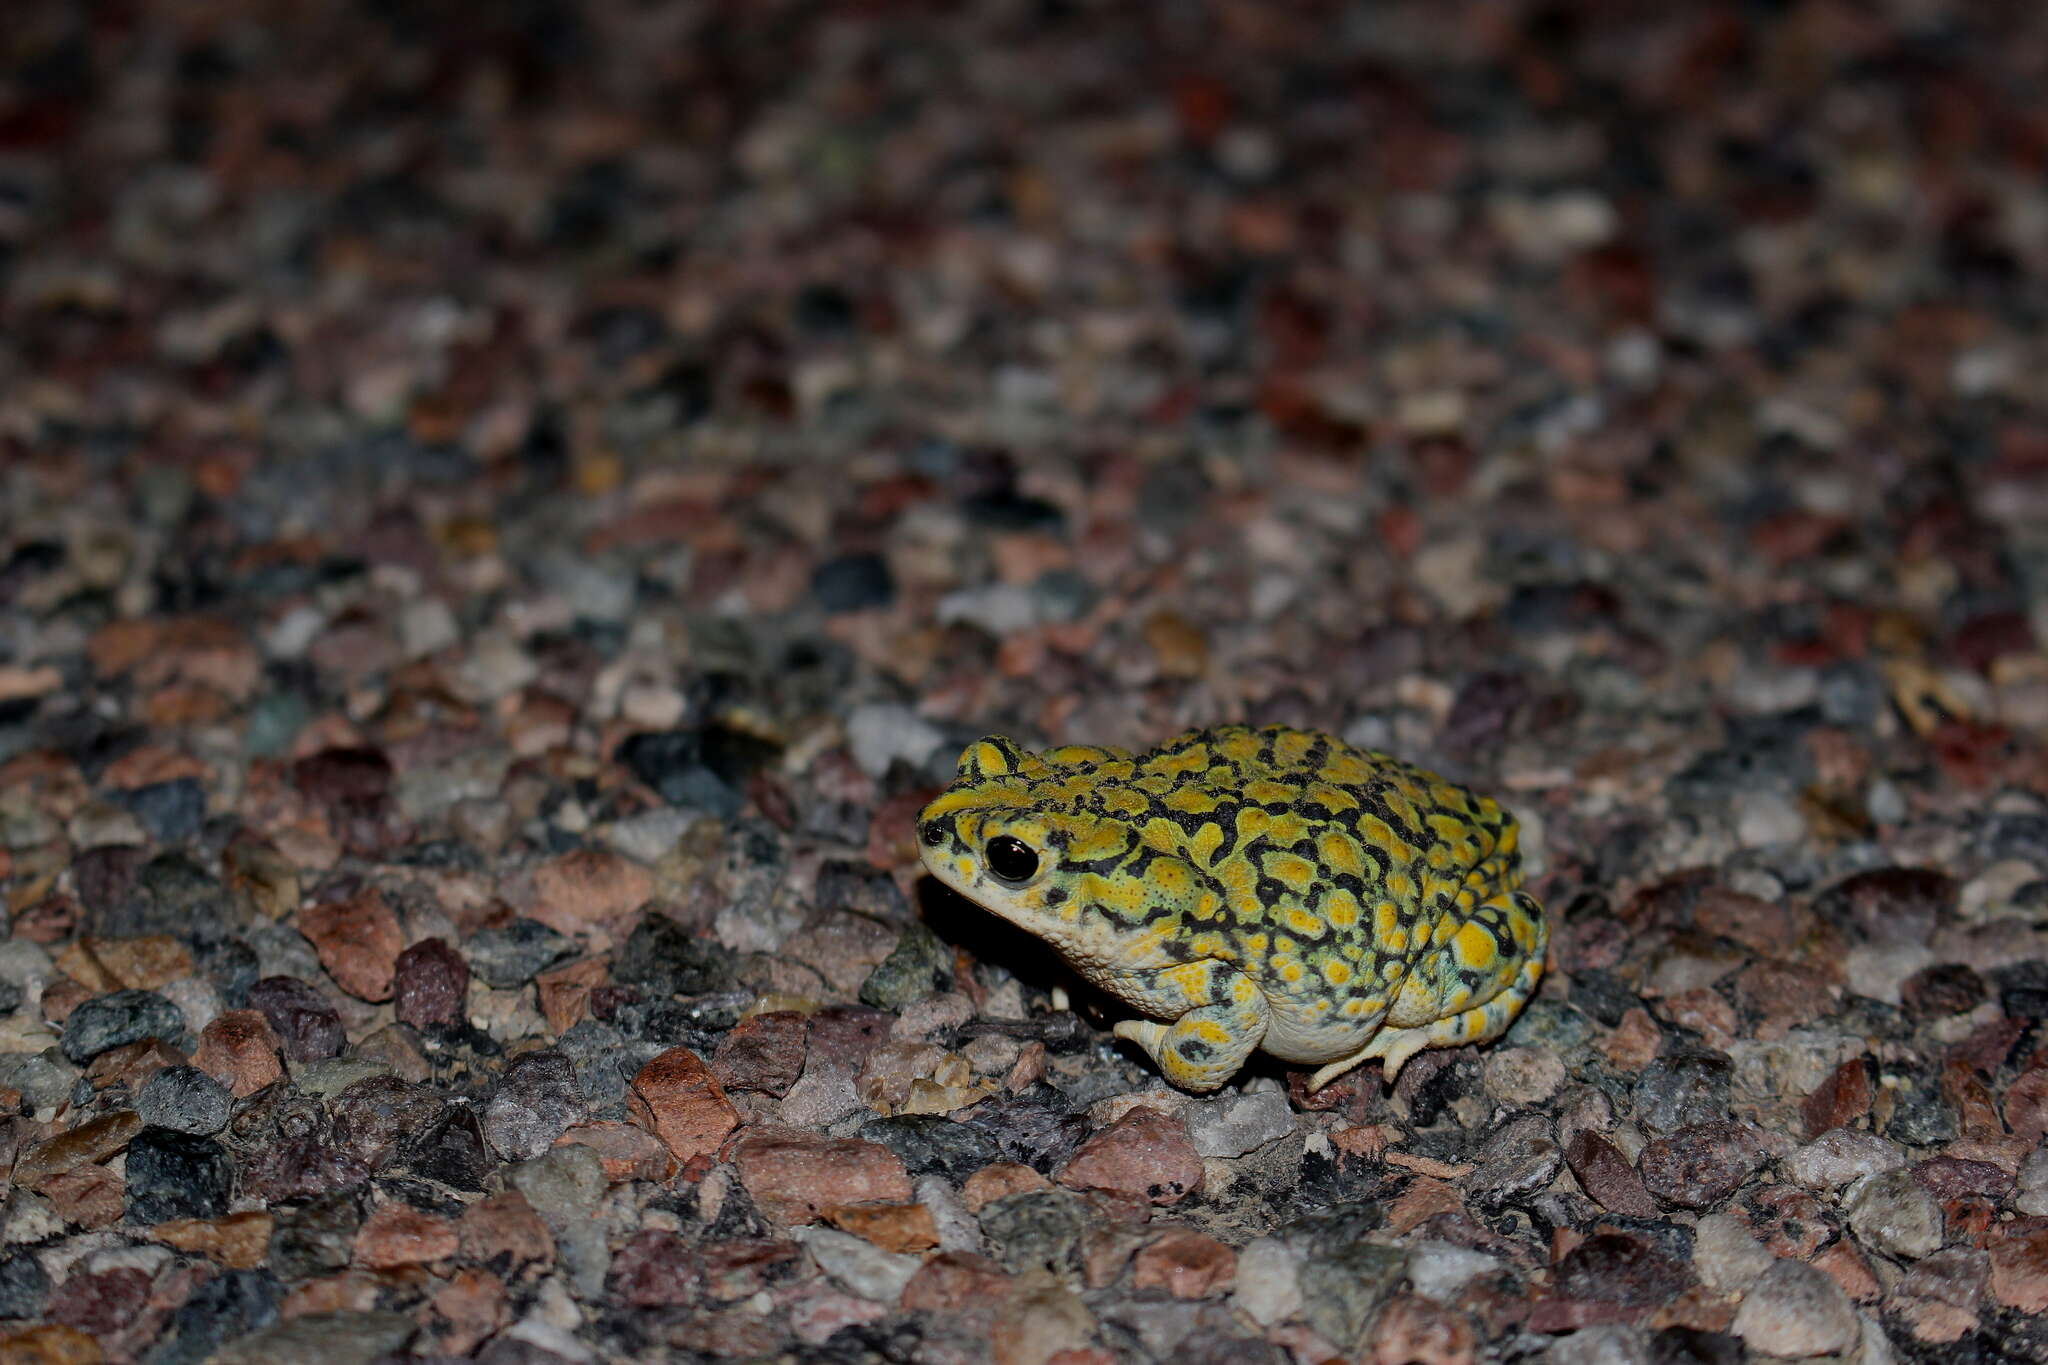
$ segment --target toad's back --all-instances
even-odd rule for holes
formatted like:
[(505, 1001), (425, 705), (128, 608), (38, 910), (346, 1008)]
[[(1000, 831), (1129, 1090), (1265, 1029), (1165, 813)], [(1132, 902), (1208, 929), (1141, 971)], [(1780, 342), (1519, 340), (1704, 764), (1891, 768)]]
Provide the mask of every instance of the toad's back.
[(1078, 745), (1032, 755), (997, 737), (968, 748), (957, 779), (922, 815), (926, 863), (940, 879), (1051, 942), (1089, 978), (1143, 1012), (1175, 1023), (1127, 1022), (1117, 1031), (1143, 1044), (1175, 1082), (1202, 1090), (1222, 1083), (1255, 1045), (1286, 1060), (1329, 1063), (1318, 1082), (1370, 1056), (1384, 1056), (1389, 1075), (1417, 1048), (1497, 1037), (1536, 986), (1546, 935), (1539, 906), (1520, 891), (1515, 821), (1495, 803), (1419, 768), (1308, 731), (1224, 727), (1187, 733), (1144, 755)]

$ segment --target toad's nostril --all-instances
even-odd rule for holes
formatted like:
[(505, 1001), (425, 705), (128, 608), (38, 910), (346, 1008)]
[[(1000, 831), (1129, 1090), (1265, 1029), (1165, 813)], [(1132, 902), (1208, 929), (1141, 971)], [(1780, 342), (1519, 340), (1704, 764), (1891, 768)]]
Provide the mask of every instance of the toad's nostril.
[(946, 829), (942, 822), (936, 821), (924, 823), (921, 833), (922, 840), (927, 846), (938, 847), (946, 841), (947, 835)]

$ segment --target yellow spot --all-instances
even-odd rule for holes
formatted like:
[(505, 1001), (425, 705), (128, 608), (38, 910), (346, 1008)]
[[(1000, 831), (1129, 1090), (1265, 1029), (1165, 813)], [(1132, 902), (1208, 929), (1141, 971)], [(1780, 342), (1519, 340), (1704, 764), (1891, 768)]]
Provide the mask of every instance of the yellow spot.
[(1288, 925), (1301, 935), (1313, 937), (1321, 932), (1324, 927), (1321, 921), (1314, 915), (1298, 907), (1288, 910), (1286, 917)]
[(1337, 891), (1325, 902), (1324, 913), (1332, 926), (1339, 929), (1347, 929), (1356, 925), (1360, 916), (1360, 908), (1355, 897), (1347, 891)]
[(1310, 832), (1309, 825), (1298, 815), (1290, 812), (1271, 818), (1267, 831), (1267, 839), (1280, 846), (1290, 848), (1308, 837)]
[(1274, 745), (1275, 763), (1284, 767), (1299, 767), (1315, 743), (1315, 736), (1307, 732), (1296, 730), (1289, 730), (1276, 737)]
[(1165, 752), (1147, 762), (1144, 766), (1148, 772), (1171, 776), (1186, 772), (1197, 772), (1207, 767), (1209, 760), (1206, 746), (1197, 745), (1183, 750)]
[(1265, 872), (1297, 895), (1307, 895), (1316, 878), (1317, 870), (1313, 864), (1298, 856), (1291, 854), (1274, 854), (1264, 860)]
[(1301, 964), (1297, 961), (1289, 959), (1278, 964), (1277, 970), (1282, 979), (1290, 984), (1298, 983), (1304, 973)]
[(1239, 1004), (1248, 1004), (1257, 994), (1257, 988), (1247, 979), (1242, 976), (1235, 976), (1232, 982), (1231, 994), (1233, 1002)]
[(1331, 755), (1320, 773), (1327, 781), (1341, 785), (1354, 785), (1361, 784), (1373, 775), (1373, 764), (1362, 755), (1354, 752), (1344, 752)]
[(1239, 732), (1222, 739), (1217, 746), (1220, 754), (1231, 762), (1242, 764), (1257, 758), (1261, 747), (1258, 737), (1250, 732)]
[(1128, 844), (1128, 836), (1124, 827), (1108, 822), (1090, 822), (1077, 837), (1070, 840), (1064, 856), (1066, 861), (1084, 863), (1110, 858), (1125, 851)]
[(1334, 874), (1346, 874), (1363, 878), (1364, 870), (1359, 849), (1355, 842), (1341, 833), (1333, 831), (1324, 834), (1318, 842), (1318, 850), (1322, 859)]
[(1383, 980), (1391, 983), (1398, 980), (1403, 970), (1403, 963), (1397, 958), (1387, 958), (1380, 963), (1380, 975)]
[(1169, 809), (1190, 814), (1206, 814), (1216, 809), (1219, 799), (1215, 794), (1196, 785), (1184, 785), (1170, 789), (1162, 798), (1163, 802)]
[(1462, 910), (1471, 911), (1477, 905), (1477, 898), (1470, 889), (1461, 889), (1456, 893), (1455, 902)]
[(1205, 890), (1199, 894), (1192, 907), (1190, 914), (1196, 920), (1205, 922), (1215, 917), (1221, 908), (1221, 900), (1212, 892)]
[(1267, 949), (1269, 941), (1265, 934), (1253, 934), (1246, 936), (1244, 942), (1245, 950), (1252, 953), (1264, 953)]
[(1385, 890), (1398, 903), (1413, 904), (1417, 897), (1417, 889), (1413, 880), (1404, 872), (1395, 872), (1388, 875), (1384, 881)]
[(1160, 973), (1160, 979), (1167, 985), (1178, 991), (1188, 1004), (1197, 1005), (1205, 1002), (1208, 992), (1209, 966), (1205, 963), (1189, 963)]
[(1400, 916), (1397, 907), (1390, 901), (1379, 901), (1375, 909), (1374, 935), (1377, 942), (1385, 944), (1401, 926)]
[(1476, 1039), (1484, 1032), (1485, 1024), (1485, 1015), (1483, 1011), (1472, 1011), (1466, 1018), (1465, 1035), (1471, 1039)]
[(1351, 980), (1353, 973), (1349, 965), (1341, 960), (1330, 960), (1323, 963), (1322, 972), (1326, 980), (1334, 986), (1342, 986)]
[(1226, 1045), (1230, 1042), (1229, 1032), (1221, 1025), (1213, 1020), (1203, 1019), (1190, 1021), (1190, 1031), (1203, 1041), (1218, 1047)]
[(1247, 807), (1240, 810), (1236, 816), (1235, 827), (1239, 843), (1244, 844), (1265, 834), (1271, 823), (1271, 817), (1264, 811), (1256, 807)]
[(1206, 868), (1211, 866), (1216, 850), (1220, 847), (1224, 836), (1221, 826), (1212, 822), (1203, 825), (1187, 842), (1187, 852), (1192, 854), (1198, 865)]
[(1290, 804), (1299, 798), (1299, 788), (1269, 779), (1258, 779), (1244, 784), (1243, 793), (1246, 799), (1261, 804)]
[(1455, 950), (1460, 966), (1479, 971), (1492, 970), (1497, 960), (1498, 952), (1496, 942), (1492, 935), (1478, 925), (1468, 923), (1455, 934)]
[(1346, 1015), (1354, 1017), (1362, 1013), (1363, 1006), (1360, 1000), (1353, 998), (1345, 1002), (1341, 1007), (1341, 1012)]
[(1356, 809), (1358, 805), (1357, 799), (1350, 794), (1325, 782), (1316, 782), (1307, 787), (1305, 791), (1306, 798), (1316, 802), (1332, 813), (1336, 814)]
[(981, 741), (969, 746), (960, 758), (959, 767), (963, 772), (977, 772), (989, 776), (1007, 775), (1012, 770), (1008, 757), (1000, 747), (991, 742)]
[(1406, 951), (1409, 937), (1406, 930), (1398, 927), (1392, 931), (1380, 936), (1380, 945), (1384, 951), (1398, 954)]
[(1450, 941), (1458, 930), (1457, 922), (1447, 916), (1436, 923), (1431, 941), (1437, 946), (1441, 946)]
[(1217, 955), (1224, 945), (1221, 935), (1211, 932), (1194, 935), (1189, 942), (1189, 951), (1201, 957), (1212, 957)]
[(1170, 821), (1155, 816), (1142, 825), (1139, 832), (1140, 842), (1146, 847), (1163, 854), (1175, 854), (1179, 852), (1185, 837), (1181, 829)]
[(1141, 793), (1122, 786), (1113, 786), (1101, 790), (1100, 799), (1105, 812), (1131, 817), (1143, 814), (1149, 809), (1149, 804)]
[(1361, 1002), (1361, 1012), (1375, 1014), (1382, 1012), (1386, 1006), (1384, 998), (1375, 996)]

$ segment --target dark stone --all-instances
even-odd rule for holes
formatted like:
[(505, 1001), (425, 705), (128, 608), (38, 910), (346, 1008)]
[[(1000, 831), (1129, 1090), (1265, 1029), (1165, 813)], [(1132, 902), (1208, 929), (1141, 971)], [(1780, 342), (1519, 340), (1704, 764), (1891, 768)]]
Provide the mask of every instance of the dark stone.
[(628, 1049), (626, 1037), (615, 1027), (598, 1019), (586, 1018), (577, 1023), (561, 1036), (557, 1048), (573, 1065), (586, 1110), (595, 1118), (625, 1101), (629, 1075), (644, 1059)]
[(322, 1060), (338, 1056), (346, 1042), (344, 1030), (338, 1013), (316, 987), (298, 978), (274, 975), (255, 982), (248, 991), (247, 1006), (263, 1014), (279, 1038), (288, 1057), (301, 1062)]
[(456, 1191), (481, 1193), (487, 1177), (496, 1163), (488, 1148), (475, 1110), (465, 1106), (451, 1106), (441, 1117), (418, 1134), (417, 1139), (401, 1144), (399, 1166), (416, 1176), (441, 1183)]
[(220, 1143), (208, 1137), (159, 1128), (145, 1128), (129, 1144), (125, 1170), (125, 1210), (127, 1222), (153, 1224), (176, 1219), (220, 1217), (226, 1213), (233, 1190), (233, 1167), (227, 1151)]
[(1468, 1194), (1482, 1207), (1497, 1208), (1549, 1186), (1563, 1164), (1563, 1156), (1547, 1119), (1536, 1115), (1527, 1115), (1508, 1121), (1487, 1140), (1476, 1155), (1477, 1168), (1468, 1181)]
[(839, 285), (822, 282), (812, 282), (799, 289), (792, 303), (792, 319), (801, 331), (822, 339), (843, 339), (855, 329), (858, 318), (853, 298)]
[(394, 1008), (398, 1021), (424, 1030), (435, 1025), (458, 1023), (464, 1020), (469, 970), (462, 956), (442, 938), (429, 938), (404, 949), (396, 959), (394, 975)]
[(887, 1147), (901, 1159), (912, 1177), (935, 1173), (942, 1175), (957, 1186), (975, 1172), (1002, 1159), (996, 1145), (984, 1132), (939, 1115), (902, 1114), (874, 1119), (861, 1127), (860, 1137)]
[(1733, 1335), (1674, 1325), (1655, 1332), (1649, 1339), (1649, 1365), (1743, 1365), (1749, 1358), (1741, 1339)]
[[(1003, 1160), (1023, 1163), (1047, 1175), (1067, 1160), (1089, 1134), (1085, 1115), (1069, 1112), (1064, 1095), (1041, 1082), (1016, 1095), (992, 1097), (956, 1112), (954, 1120), (978, 1131), (995, 1144)], [(814, 1029), (813, 1049), (818, 1047)]]
[(344, 1088), (329, 1104), (329, 1126), (335, 1145), (372, 1172), (381, 1170), (392, 1161), (406, 1138), (429, 1127), (450, 1103), (444, 1095), (425, 1086), (411, 1084), (392, 1074), (367, 1077)]
[(28, 1250), (15, 1250), (0, 1260), (0, 1319), (25, 1319), (42, 1317), (51, 1289), (51, 1281), (37, 1258)]
[(184, 777), (129, 789), (118, 794), (119, 801), (157, 842), (171, 844), (184, 843), (194, 838), (203, 826), (206, 813), (206, 791), (196, 778)]
[[(21, 986), (12, 981), (0, 979), (0, 1015), (10, 1014), (19, 1008), (24, 998), (24, 994)], [(0, 933), (4, 933), (6, 927), (4, 921), (0, 921)]]
[(201, 937), (193, 943), (194, 962), (200, 972), (220, 994), (226, 1009), (247, 1008), (248, 993), (259, 977), (259, 960), (254, 948), (238, 937)]
[(468, 966), (487, 984), (496, 989), (510, 989), (523, 985), (545, 970), (576, 953), (575, 942), (539, 921), (520, 917), (500, 927), (481, 930), (467, 939), (464, 945)]
[(1304, 1305), (1303, 1318), (1317, 1331), (1347, 1351), (1357, 1351), (1372, 1320), (1407, 1273), (1408, 1252), (1365, 1240), (1378, 1221), (1378, 1211), (1342, 1209), (1294, 1224), (1282, 1235), (1307, 1253), (1298, 1276)]
[(210, 1135), (220, 1132), (228, 1124), (232, 1103), (232, 1094), (208, 1073), (189, 1065), (168, 1066), (151, 1074), (136, 1093), (135, 1108), (145, 1124), (191, 1134)]
[(275, 1323), (282, 1286), (265, 1270), (227, 1270), (200, 1283), (171, 1316), (164, 1332), (142, 1358), (144, 1365), (200, 1365), (230, 1341)]
[(877, 553), (861, 552), (836, 557), (820, 564), (812, 575), (811, 590), (814, 600), (828, 613), (843, 613), (888, 606), (896, 595), (893, 577), (884, 558)]
[(527, 1161), (545, 1154), (568, 1127), (582, 1117), (581, 1090), (572, 1060), (553, 1048), (524, 1053), (511, 1062), (498, 1088), (483, 1111), (483, 1131), (492, 1148), (507, 1161)]
[(1994, 969), (1991, 978), (1997, 989), (2001, 1008), (2005, 1015), (2014, 1019), (2040, 1019), (2048, 1016), (2048, 962), (2035, 959), (2015, 963)]
[(1923, 868), (1885, 867), (1852, 874), (1814, 898), (1813, 909), (1825, 919), (1844, 928), (1857, 940), (1889, 944), (1927, 942), (1940, 918), (1956, 908), (1958, 890), (1955, 880), (1941, 873)]
[(1647, 1238), (1621, 1233), (1596, 1233), (1566, 1254), (1553, 1269), (1552, 1290), (1562, 1298), (1614, 1303), (1630, 1307), (1648, 1307), (1665, 1303), (1693, 1284), (1690, 1269)]
[(1042, 1269), (1063, 1276), (1072, 1270), (1077, 1246), (1088, 1225), (1087, 1207), (1081, 1197), (1060, 1188), (1024, 1192), (999, 1198), (983, 1208), (979, 1216), (980, 1226), (998, 1260), (1015, 1274)]
[(1703, 1211), (1717, 1207), (1733, 1194), (1763, 1162), (1764, 1152), (1758, 1134), (1745, 1124), (1724, 1120), (1685, 1126), (1644, 1146), (1636, 1165), (1646, 1188), (1658, 1198), (1683, 1208)]
[(1689, 1125), (1726, 1119), (1733, 1064), (1724, 1052), (1702, 1048), (1685, 1048), (1655, 1059), (1645, 1067), (1636, 1085), (1633, 1097), (1634, 1114), (1652, 1131), (1664, 1133)]
[(1572, 973), (1570, 1003), (1598, 1022), (1608, 1027), (1618, 1027), (1628, 1010), (1642, 1004), (1641, 998), (1611, 972), (1599, 968)]
[(1938, 963), (1922, 969), (1911, 976), (1901, 985), (1901, 1000), (1906, 1010), (1914, 1016), (1925, 1018), (1943, 1017), (1972, 1010), (1986, 998), (1986, 986), (1982, 977), (1970, 966), (1960, 963)]
[(144, 1039), (157, 1038), (176, 1046), (186, 1028), (182, 1012), (170, 1000), (152, 991), (122, 989), (89, 1000), (77, 1006), (65, 1020), (61, 1036), (61, 1048), (68, 1059), (80, 1065), (107, 1050)]
[(726, 989), (732, 984), (731, 953), (716, 941), (698, 937), (671, 918), (657, 911), (645, 915), (616, 955), (612, 968), (613, 981), (640, 987), (650, 996), (676, 995), (691, 996), (708, 994)]
[(817, 876), (813, 899), (818, 909), (853, 911), (890, 924), (902, 924), (910, 917), (910, 907), (895, 878), (888, 872), (864, 862), (834, 859), (821, 863)]
[(279, 1280), (289, 1284), (346, 1269), (352, 1258), (354, 1240), (366, 1216), (361, 1197), (352, 1191), (319, 1196), (304, 1202), (275, 1209), (266, 1263)]
[(737, 816), (746, 801), (742, 788), (719, 774), (707, 760), (703, 734), (696, 729), (637, 733), (622, 741), (614, 752), (635, 776), (672, 806), (700, 810), (723, 820)]
[(862, 1003), (880, 1008), (899, 1011), (912, 1002), (933, 994), (949, 976), (952, 955), (939, 938), (922, 923), (913, 922), (905, 928), (890, 954), (872, 970), (859, 988), (858, 997)]

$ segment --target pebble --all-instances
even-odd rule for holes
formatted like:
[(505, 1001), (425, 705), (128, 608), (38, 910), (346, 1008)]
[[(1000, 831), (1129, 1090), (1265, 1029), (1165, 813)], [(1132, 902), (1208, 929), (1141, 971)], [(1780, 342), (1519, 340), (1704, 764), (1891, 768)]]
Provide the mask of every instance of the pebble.
[(418, 1329), (411, 1318), (401, 1313), (381, 1311), (340, 1311), (305, 1314), (260, 1330), (229, 1343), (210, 1358), (209, 1365), (275, 1365), (280, 1361), (291, 1361), (298, 1365), (372, 1365), (402, 1348)]
[(712, 1071), (727, 1089), (753, 1091), (779, 1098), (786, 1095), (805, 1069), (809, 1021), (796, 1011), (770, 1011), (745, 1017), (720, 1039), (710, 1063)]
[(742, 1184), (764, 1215), (784, 1225), (814, 1222), (825, 1209), (847, 1204), (910, 1202), (913, 1193), (905, 1166), (896, 1154), (880, 1144), (857, 1139), (829, 1139), (791, 1130), (764, 1132), (745, 1138), (732, 1155)]
[(1941, 1247), (1943, 1239), (1943, 1218), (1939, 1203), (1908, 1169), (1894, 1169), (1864, 1177), (1846, 1196), (1843, 1208), (1850, 1225), (1864, 1244), (1893, 1256), (1914, 1260), (1931, 1254)]
[(0, 1319), (23, 1319), (41, 1317), (52, 1287), (50, 1277), (34, 1253), (24, 1250), (16, 1250), (0, 1258)]
[(254, 1009), (226, 1011), (205, 1026), (193, 1055), (193, 1064), (224, 1086), (236, 1099), (245, 1098), (283, 1078), (284, 1071), (278, 1055), (283, 1046), (265, 1014)]
[(1139, 1250), (1132, 1262), (1132, 1284), (1137, 1291), (1162, 1290), (1176, 1298), (1199, 1299), (1230, 1291), (1236, 1274), (1236, 1256), (1227, 1245), (1204, 1233), (1188, 1228), (1172, 1228)]
[(1474, 1156), (1475, 1170), (1466, 1179), (1466, 1190), (1472, 1199), (1483, 1207), (1499, 1207), (1548, 1186), (1563, 1165), (1563, 1155), (1551, 1131), (1549, 1119), (1536, 1115), (1526, 1115), (1507, 1122), (1491, 1135)]
[(1296, 1117), (1284, 1092), (1266, 1089), (1190, 1105), (1183, 1115), (1195, 1152), (1203, 1158), (1237, 1158), (1296, 1132)]
[(1747, 1125), (1730, 1121), (1688, 1125), (1646, 1145), (1638, 1155), (1637, 1168), (1646, 1189), (1657, 1198), (1682, 1208), (1704, 1211), (1722, 1204), (1760, 1167), (1766, 1154), (1759, 1133)]
[(632, 1078), (632, 1119), (662, 1142), (677, 1162), (686, 1164), (717, 1152), (727, 1135), (740, 1124), (740, 1116), (711, 1070), (689, 1048), (679, 1047), (667, 1050), (647, 1062)]
[(360, 1226), (352, 1247), (354, 1261), (373, 1270), (392, 1270), (403, 1266), (432, 1264), (453, 1257), (459, 1248), (458, 1228), (448, 1220), (396, 1201), (379, 1206)]
[(316, 987), (298, 977), (272, 976), (260, 979), (249, 989), (248, 1006), (264, 1016), (288, 1059), (303, 1062), (315, 1061), (339, 1055), (346, 1040), (338, 1011)]
[(825, 1274), (848, 1292), (864, 1299), (894, 1305), (922, 1264), (918, 1257), (885, 1251), (865, 1239), (846, 1232), (820, 1227), (793, 1228), (791, 1235), (803, 1245)]
[(725, 988), (731, 981), (728, 954), (715, 941), (697, 937), (670, 916), (657, 911), (646, 914), (614, 956), (610, 975), (615, 982), (641, 987), (650, 997), (707, 995)]
[(484, 1135), (494, 1151), (507, 1161), (529, 1161), (548, 1151), (569, 1126), (583, 1117), (581, 1089), (571, 1060), (555, 1048), (545, 1048), (520, 1055), (509, 1063), (494, 1094), (483, 1108), (482, 1122)]
[(80, 1065), (111, 1049), (148, 1038), (158, 1038), (175, 1044), (185, 1032), (185, 1020), (177, 1008), (168, 999), (153, 991), (122, 989), (90, 999), (73, 1009), (64, 1022), (60, 1043), (65, 1056)]
[(1808, 1144), (1794, 1151), (1786, 1162), (1786, 1172), (1796, 1184), (1815, 1190), (1833, 1190), (1870, 1175), (1899, 1168), (1905, 1164), (1905, 1157), (1897, 1145), (1875, 1134), (1844, 1128), (1836, 1128), (1825, 1132)]
[(887, 607), (895, 598), (895, 584), (887, 562), (878, 554), (855, 552), (822, 562), (812, 574), (810, 587), (813, 600), (827, 613), (845, 613)]
[(226, 1214), (234, 1183), (233, 1165), (226, 1149), (210, 1137), (160, 1128), (145, 1128), (129, 1143), (125, 1166), (125, 1209), (129, 1222), (151, 1224), (177, 1219), (216, 1218)]
[(398, 955), (394, 966), (393, 991), (396, 1018), (401, 1022), (419, 1029), (464, 1022), (469, 970), (461, 954), (438, 936), (413, 944)]
[(1651, 1061), (1643, 1070), (1633, 1093), (1633, 1107), (1636, 1118), (1654, 1133), (1667, 1133), (1688, 1125), (1723, 1120), (1729, 1113), (1728, 1098), (1733, 1068), (1726, 1054), (1698, 1049), (1674, 1051)]
[(1990, 1241), (1990, 1291), (2000, 1304), (2024, 1313), (2038, 1314), (2048, 1310), (2048, 1226), (2037, 1222), (2025, 1227), (2005, 1226)]
[(1755, 1352), (1774, 1357), (1805, 1358), (1847, 1351), (1861, 1339), (1861, 1328), (1853, 1305), (1834, 1281), (1821, 1271), (1802, 1262), (1780, 1259), (1761, 1272), (1748, 1288), (1736, 1313), (1732, 1330)]
[(901, 762), (919, 771), (945, 741), (944, 733), (906, 706), (874, 703), (855, 707), (846, 721), (848, 747), (861, 771), (877, 781), (885, 777), (894, 763)]
[(175, 1065), (158, 1070), (142, 1085), (136, 1096), (136, 1110), (144, 1124), (191, 1134), (212, 1135), (226, 1127), (234, 1098), (227, 1087), (196, 1065)]
[(1059, 1182), (1072, 1188), (1102, 1190), (1159, 1205), (1172, 1204), (1201, 1189), (1205, 1171), (1183, 1121), (1151, 1108), (1137, 1107), (1081, 1145), (1059, 1171)]
[(1656, 1215), (1657, 1206), (1638, 1172), (1612, 1144), (1596, 1132), (1584, 1129), (1573, 1135), (1565, 1149), (1565, 1158), (1581, 1188), (1604, 1209), (1627, 1216), (1647, 1218)]
[(983, 1133), (938, 1115), (901, 1114), (876, 1119), (863, 1125), (858, 1135), (863, 1139), (887, 1147), (899, 1157), (912, 1177), (938, 1173), (957, 1185), (998, 1159), (997, 1147)]
[(1711, 1213), (1701, 1217), (1695, 1225), (1693, 1241), (1693, 1267), (1701, 1282), (1709, 1288), (1725, 1293), (1740, 1293), (1778, 1259), (1756, 1239), (1747, 1223), (1731, 1213)]
[(494, 989), (512, 989), (523, 985), (545, 970), (575, 954), (575, 941), (534, 919), (517, 918), (500, 927), (480, 930), (464, 941), (463, 952), (468, 968)]
[(559, 855), (536, 868), (533, 882), (536, 901), (533, 916), (564, 933), (609, 923), (642, 906), (653, 893), (653, 878), (646, 868), (606, 849), (582, 848)]

